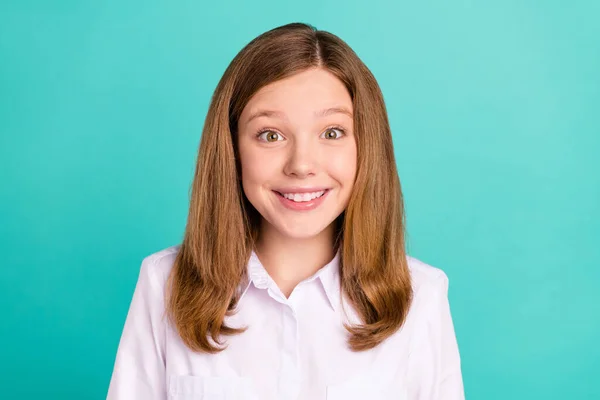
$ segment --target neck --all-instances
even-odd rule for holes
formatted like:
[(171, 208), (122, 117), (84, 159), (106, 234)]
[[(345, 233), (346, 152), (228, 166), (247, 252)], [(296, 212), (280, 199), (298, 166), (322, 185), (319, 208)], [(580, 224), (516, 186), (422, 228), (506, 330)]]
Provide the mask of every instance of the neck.
[(260, 261), (266, 270), (285, 296), (289, 296), (298, 283), (314, 274), (321, 268), (332, 260), (334, 256), (333, 242), (335, 230), (335, 223), (332, 224), (315, 237), (302, 239), (283, 237), (272, 229), (262, 229), (255, 250)]

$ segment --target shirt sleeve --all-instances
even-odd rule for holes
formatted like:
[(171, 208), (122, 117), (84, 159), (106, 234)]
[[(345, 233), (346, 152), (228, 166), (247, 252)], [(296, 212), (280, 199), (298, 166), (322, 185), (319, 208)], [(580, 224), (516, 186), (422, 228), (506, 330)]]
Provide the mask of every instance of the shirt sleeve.
[(432, 400), (465, 400), (459, 351), (450, 309), (448, 297), (448, 290), (449, 282), (446, 274), (443, 273), (436, 281), (436, 288), (434, 298), (434, 311), (432, 315), (432, 331), (434, 340), (433, 347), (435, 352), (434, 356), (435, 364), (434, 386), (432, 392)]
[(166, 400), (165, 367), (165, 325), (163, 321), (164, 309), (163, 291), (159, 286), (153, 273), (156, 261), (155, 257), (150, 256), (143, 260), (120, 340), (108, 391), (107, 400)]

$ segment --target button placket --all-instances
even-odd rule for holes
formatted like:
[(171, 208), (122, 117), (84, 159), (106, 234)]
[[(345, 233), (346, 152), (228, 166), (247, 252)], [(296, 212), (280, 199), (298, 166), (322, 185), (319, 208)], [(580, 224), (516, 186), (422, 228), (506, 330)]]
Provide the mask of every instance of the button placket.
[(281, 354), (281, 369), (282, 373), (280, 377), (280, 392), (283, 398), (294, 398), (298, 392), (299, 386), (299, 368), (298, 340), (297, 317), (295, 312), (291, 305), (285, 304), (283, 307), (282, 325), (283, 323), (283, 348)]

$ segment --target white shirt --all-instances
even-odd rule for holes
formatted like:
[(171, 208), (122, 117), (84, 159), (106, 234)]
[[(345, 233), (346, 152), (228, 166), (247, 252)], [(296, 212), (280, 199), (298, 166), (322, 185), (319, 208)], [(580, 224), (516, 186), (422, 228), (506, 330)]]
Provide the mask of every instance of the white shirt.
[(360, 322), (345, 298), (340, 300), (339, 277), (339, 251), (330, 263), (296, 286), (289, 298), (285, 297), (253, 252), (247, 265), (250, 281), (240, 300), (237, 313), (224, 321), (234, 327), (248, 326), (247, 331), (238, 335), (224, 336), (228, 349), (216, 354), (199, 354), (188, 349), (164, 316), (164, 285), (180, 245), (173, 246), (148, 256), (143, 261), (118, 348), (107, 399), (113, 400), (194, 399), (217, 400), (361, 400), (395, 399), (426, 400), (463, 400), (464, 396), (459, 354), (447, 296), (448, 279), (444, 272), (409, 256), (408, 262), (413, 284), (414, 298), (406, 320), (401, 329), (373, 349), (355, 353), (347, 347), (347, 332), (343, 326), (344, 315), (341, 300), (351, 323)]

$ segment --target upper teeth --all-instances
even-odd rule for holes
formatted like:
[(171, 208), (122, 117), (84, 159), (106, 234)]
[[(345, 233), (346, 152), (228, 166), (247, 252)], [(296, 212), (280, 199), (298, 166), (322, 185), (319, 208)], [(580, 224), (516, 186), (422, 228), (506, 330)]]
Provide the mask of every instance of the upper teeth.
[(325, 193), (325, 190), (321, 190), (323, 191), (308, 193), (282, 193), (283, 196), (288, 199), (297, 202), (305, 202), (321, 196)]

